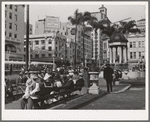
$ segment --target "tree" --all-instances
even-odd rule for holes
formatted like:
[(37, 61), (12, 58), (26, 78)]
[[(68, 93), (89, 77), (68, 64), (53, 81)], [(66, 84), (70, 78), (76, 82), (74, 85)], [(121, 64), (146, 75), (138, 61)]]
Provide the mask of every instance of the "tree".
[[(91, 27), (89, 28), (90, 27), (86, 27), (86, 23), (91, 23), (96, 20), (98, 19), (94, 17), (92, 17), (90, 12), (86, 12), (82, 13), (80, 12), (79, 14), (78, 10), (78, 8), (75, 12), (75, 17), (68, 17), (68, 21), (69, 19), (74, 26), (75, 23), (76, 27), (76, 33), (77, 31), (77, 26), (80, 25), (82, 26), (82, 30), (83, 42), (83, 66), (85, 66), (85, 61), (84, 46), (84, 36), (85, 32), (90, 31), (91, 31)], [(75, 36), (75, 53), (76, 51), (76, 34)], [(75, 54), (75, 62), (76, 60), (76, 52)], [(75, 63), (76, 65), (76, 62)]]
[(74, 16), (69, 16), (68, 19), (74, 26), (75, 24), (75, 62), (74, 60), (75, 66), (75, 70), (76, 68), (76, 39), (77, 27), (80, 23), (80, 18), (81, 20), (82, 13), (79, 13), (78, 10), (79, 9), (77, 9), (74, 14)]

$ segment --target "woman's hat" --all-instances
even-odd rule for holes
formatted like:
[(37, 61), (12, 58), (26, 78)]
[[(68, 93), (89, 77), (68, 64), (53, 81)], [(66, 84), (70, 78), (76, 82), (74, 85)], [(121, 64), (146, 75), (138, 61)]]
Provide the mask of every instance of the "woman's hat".
[(50, 76), (47, 72), (44, 77), (44, 80), (47, 80)]
[(31, 87), (35, 82), (31, 79), (30, 78), (26, 81), (26, 85), (27, 87)]

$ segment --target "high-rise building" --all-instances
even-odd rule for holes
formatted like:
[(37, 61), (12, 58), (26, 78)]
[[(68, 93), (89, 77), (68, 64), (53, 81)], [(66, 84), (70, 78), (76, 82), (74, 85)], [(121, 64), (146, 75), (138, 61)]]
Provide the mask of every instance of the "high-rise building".
[(5, 4), (5, 60), (12, 60), (23, 61), (24, 59), (23, 54), (23, 50), (22, 46), (23, 48), (24, 38), (24, 5)]
[[(90, 34), (92, 34), (93, 48), (93, 57), (92, 55), (93, 60), (97, 61), (99, 65), (99, 66), (103, 64), (103, 42), (101, 38), (101, 30), (99, 29), (98, 29), (96, 34), (94, 30), (92, 33)], [(108, 20), (107, 14), (107, 10), (104, 6), (103, 4), (102, 7), (99, 8), (99, 12), (91, 12), (91, 15), (97, 18), (98, 21), (102, 20), (107, 18)]]
[(46, 33), (57, 32), (60, 28), (60, 24), (59, 17), (50, 16), (46, 16), (46, 18), (39, 20), (35, 23), (35, 34), (41, 34)]

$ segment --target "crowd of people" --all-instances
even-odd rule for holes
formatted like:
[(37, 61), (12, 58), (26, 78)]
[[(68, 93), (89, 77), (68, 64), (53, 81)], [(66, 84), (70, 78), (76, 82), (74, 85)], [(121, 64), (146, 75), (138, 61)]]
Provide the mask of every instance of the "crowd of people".
[[(23, 68), (19, 75), (18, 79), (16, 80), (16, 84), (24, 83), (26, 86), (26, 88), (24, 92), (25, 93), (22, 97), (20, 103), (21, 109), (27, 108), (28, 109), (32, 109), (35, 105), (38, 98), (38, 97), (35, 93), (39, 91), (43, 91), (41, 95), (45, 95), (47, 93), (43, 90), (47, 88), (66, 87), (69, 89), (71, 89), (76, 85), (84, 86), (84, 82), (83, 75), (84, 70), (89, 70), (80, 68), (74, 69), (71, 67), (67, 68), (63, 67), (56, 68), (54, 71), (53, 67), (49, 67), (45, 66), (41, 67), (31, 66), (29, 70), (27, 71), (26, 72)], [(120, 78), (122, 74), (121, 71), (117, 70), (115, 72), (112, 68), (111, 69), (109, 64), (106, 64), (103, 71), (104, 71), (104, 79), (106, 80), (107, 86), (107, 90), (108, 92), (112, 92), (112, 83), (113, 83)], [(8, 92), (4, 92), (7, 94), (13, 97), (14, 98), (13, 94)], [(115, 77), (112, 76), (115, 75)], [(53, 94), (53, 93), (54, 92), (50, 93)]]
[[(57, 68), (54, 72), (52, 68), (45, 67), (47, 68), (41, 71), (30, 71), (22, 73), (21, 71), (20, 76), (18, 80), (17, 79), (17, 83), (22, 82), (26, 83), (26, 86), (25, 93), (22, 97), (21, 102), (20, 100), (21, 109), (24, 109), (25, 107), (28, 109), (32, 109), (32, 107), (34, 107), (38, 98), (38, 97), (35, 93), (39, 91), (44, 91), (42, 92), (43, 94), (41, 95), (45, 95), (47, 93), (43, 90), (47, 88), (62, 87), (67, 87), (67, 89), (71, 89), (76, 85), (84, 86), (83, 73), (70, 69), (66, 71), (64, 70), (62, 71), (63, 68), (58, 70)], [(49, 94), (53, 94), (53, 90), (52, 92)]]

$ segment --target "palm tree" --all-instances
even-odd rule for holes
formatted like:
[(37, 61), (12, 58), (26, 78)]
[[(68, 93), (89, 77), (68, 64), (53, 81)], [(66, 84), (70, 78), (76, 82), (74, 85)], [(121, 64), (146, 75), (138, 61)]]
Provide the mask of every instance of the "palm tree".
[(80, 18), (81, 20), (82, 13), (79, 13), (78, 10), (79, 9), (77, 9), (74, 14), (74, 16), (69, 16), (68, 19), (74, 26), (75, 24), (75, 61), (74, 59), (75, 66), (75, 70), (76, 68), (76, 39), (77, 27), (80, 23)]
[[(91, 31), (91, 29), (87, 27), (86, 26), (85, 22), (90, 23), (92, 23), (92, 21), (97, 20), (95, 17), (91, 16), (91, 13), (90, 12), (86, 12), (82, 13), (83, 12), (78, 12), (78, 9), (77, 9), (74, 14), (74, 17), (68, 17), (68, 20), (74, 25), (76, 25), (76, 31), (77, 33), (77, 26), (80, 25), (82, 26), (82, 30), (83, 42), (83, 66), (85, 66), (85, 61), (84, 46), (84, 32)], [(76, 67), (76, 34), (75, 35), (75, 69)]]

